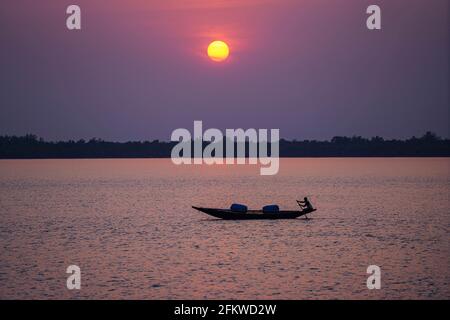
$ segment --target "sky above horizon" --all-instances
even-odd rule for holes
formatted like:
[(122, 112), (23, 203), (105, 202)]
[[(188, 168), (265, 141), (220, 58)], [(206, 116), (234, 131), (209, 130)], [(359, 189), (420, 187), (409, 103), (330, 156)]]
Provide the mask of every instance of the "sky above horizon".
[[(133, 0), (22, 1), (3, 0), (0, 4), (0, 134), (19, 135), (31, 133), (50, 140), (99, 138), (118, 141), (159, 139), (169, 141), (172, 131), (178, 128), (188, 128), (192, 133), (194, 120), (203, 120), (203, 128), (279, 128), (281, 137), (289, 139), (327, 139), (339, 135), (382, 136), (388, 138), (402, 138), (421, 135), (429, 130), (449, 138), (449, 0), (348, 0), (344, 1), (320, 0)], [(230, 47), (230, 56), (224, 63), (213, 62), (206, 55), (207, 45), (214, 40), (224, 40)], [(382, 31), (369, 31), (366, 27), (366, 7), (376, 3), (382, 8)], [(82, 13), (82, 31), (66, 30), (66, 7), (71, 4), (80, 5)]]

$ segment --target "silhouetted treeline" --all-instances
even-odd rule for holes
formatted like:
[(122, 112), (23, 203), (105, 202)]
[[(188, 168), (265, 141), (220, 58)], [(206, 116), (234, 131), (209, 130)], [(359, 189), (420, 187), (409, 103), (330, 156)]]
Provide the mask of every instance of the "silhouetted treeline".
[[(0, 159), (60, 158), (163, 158), (170, 157), (172, 149), (178, 142), (145, 141), (141, 142), (109, 142), (97, 139), (72, 141), (49, 142), (30, 134), (25, 136), (0, 136)], [(370, 139), (359, 137), (335, 137), (328, 141), (317, 141), (313, 140), (295, 141), (280, 139), (280, 157), (405, 157), (409, 156), (413, 157), (450, 156), (450, 140), (441, 138), (428, 131), (424, 136), (419, 138), (413, 137), (406, 140), (386, 140), (380, 137), (374, 137)], [(245, 149), (248, 150), (248, 142)], [(205, 141), (204, 146), (208, 145)]]

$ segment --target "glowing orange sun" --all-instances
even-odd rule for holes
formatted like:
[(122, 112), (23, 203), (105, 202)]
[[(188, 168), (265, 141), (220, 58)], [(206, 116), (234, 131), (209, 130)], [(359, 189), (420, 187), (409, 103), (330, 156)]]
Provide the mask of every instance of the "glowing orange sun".
[(217, 40), (210, 43), (207, 50), (207, 53), (210, 59), (216, 62), (221, 62), (227, 59), (229, 55), (230, 52), (229, 47), (226, 43), (222, 41)]

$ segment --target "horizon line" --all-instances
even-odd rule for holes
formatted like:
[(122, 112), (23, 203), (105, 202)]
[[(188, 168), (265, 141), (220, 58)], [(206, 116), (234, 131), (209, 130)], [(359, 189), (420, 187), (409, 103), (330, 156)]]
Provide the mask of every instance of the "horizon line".
[[(157, 139), (150, 140), (146, 139), (138, 140), (126, 140), (120, 141), (106, 140), (102, 138), (94, 137), (87, 139), (82, 138), (76, 139), (59, 139), (54, 140), (50, 139), (45, 139), (42, 137), (32, 133), (26, 133), (28, 134), (18, 135), (0, 134), (0, 139), (16, 138), (23, 139), (27, 138), (31, 140), (35, 140), (39, 142), (52, 143), (69, 143), (73, 142), (78, 143), (84, 142), (85, 143), (93, 142), (116, 143), (176, 143), (180, 141), (163, 140)], [(301, 138), (280, 138), (279, 141), (292, 142), (331, 142), (335, 139), (340, 139), (338, 138), (346, 139), (365, 140), (369, 141), (373, 140), (394, 141), (409, 141), (409, 140), (429, 138), (444, 141), (450, 140), (450, 137), (446, 137), (440, 136), (428, 129), (425, 133), (420, 136), (413, 135), (407, 138), (387, 138), (377, 135), (369, 137), (354, 134), (350, 136), (344, 135), (337, 135), (327, 139), (308, 139), (298, 140)], [(200, 140), (200, 139), (189, 139), (193, 142)], [(212, 142), (210, 141), (201, 139), (204, 142)], [(228, 139), (224, 135), (223, 140)], [(234, 142), (238, 142), (235, 138)]]

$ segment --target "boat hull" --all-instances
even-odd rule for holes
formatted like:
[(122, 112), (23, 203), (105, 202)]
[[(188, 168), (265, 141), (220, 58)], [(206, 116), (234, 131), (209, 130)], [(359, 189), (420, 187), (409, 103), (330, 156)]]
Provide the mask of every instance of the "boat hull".
[(316, 209), (309, 211), (280, 211), (276, 213), (264, 213), (259, 210), (250, 210), (245, 213), (237, 212), (226, 209), (207, 208), (197, 207), (191, 207), (199, 211), (207, 214), (216, 218), (227, 220), (267, 220), (290, 219), (294, 219), (307, 214), (315, 211)]

